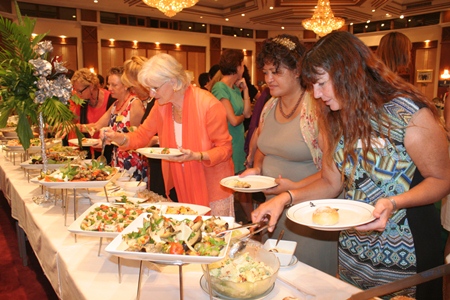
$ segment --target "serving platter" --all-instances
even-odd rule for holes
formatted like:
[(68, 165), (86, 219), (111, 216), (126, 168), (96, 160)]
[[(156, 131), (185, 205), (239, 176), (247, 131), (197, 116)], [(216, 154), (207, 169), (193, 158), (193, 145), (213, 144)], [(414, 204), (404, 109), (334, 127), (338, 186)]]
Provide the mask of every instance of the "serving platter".
[[(87, 138), (83, 138), (82, 141), (82, 146), (84, 147), (88, 147), (93, 146), (101, 143), (99, 139)], [(71, 144), (79, 146), (78, 145), (78, 139), (70, 139), (67, 141)]]
[[(21, 163), (20, 166), (25, 169), (35, 170), (39, 170), (43, 169), (43, 164), (32, 164), (32, 159), (30, 159), (26, 161)], [(67, 164), (65, 163), (59, 164), (47, 164), (47, 168), (50, 169), (58, 169), (65, 166)]]
[[(291, 207), (287, 212), (287, 217), (294, 222), (315, 229), (325, 231), (339, 231), (348, 229), (374, 221), (373, 213), (374, 207), (371, 205), (360, 201), (339, 199), (322, 199), (320, 200), (313, 200), (300, 203)], [(338, 224), (326, 226), (313, 223), (312, 218), (313, 213), (317, 208), (322, 206), (328, 206), (332, 208), (338, 209), (339, 216), (339, 220)]]
[[(40, 184), (46, 187), (52, 188), (67, 189), (95, 188), (101, 188), (107, 185), (118, 173), (117, 167), (115, 173), (110, 176), (108, 180), (90, 181), (47, 181), (44, 179), (39, 179), (39, 177), (35, 177), (30, 180), (30, 182)], [(59, 174), (61, 170), (56, 171), (49, 175), (54, 176)]]
[[(110, 203), (106, 202), (99, 202), (95, 203), (89, 208), (72, 223), (68, 228), (70, 232), (86, 236), (101, 237), (112, 238), (116, 237), (119, 233), (119, 231), (110, 232), (106, 231), (95, 231), (85, 230), (81, 228), (81, 225), (86, 216), (87, 216), (92, 212), (99, 209), (102, 206), (112, 207), (111, 206), (119, 208), (121, 204)], [(138, 206), (144, 210), (150, 207), (156, 207), (156, 209), (159, 209), (161, 214), (165, 214), (166, 211), (169, 206), (177, 206), (166, 203), (143, 203)], [(198, 211), (198, 215), (203, 215), (211, 210), (207, 207), (201, 206), (200, 205), (186, 204), (185, 206), (189, 207), (194, 210)], [(172, 216), (171, 214), (167, 216)]]
[(172, 148), (168, 148), (169, 152), (170, 153), (164, 154), (162, 154), (161, 151), (167, 148), (150, 147), (146, 147), (148, 148), (140, 148), (135, 151), (149, 158), (158, 159), (165, 159), (167, 158), (179, 156), (183, 154), (179, 149)]
[[(223, 186), (238, 192), (251, 193), (259, 192), (277, 186), (275, 182), (275, 178), (270, 177), (266, 176), (256, 175), (249, 175), (244, 177), (236, 176), (232, 176), (224, 178), (219, 182)], [(250, 185), (250, 187), (242, 187), (236, 185), (238, 184), (242, 184), (246, 183)]]
[[(191, 263), (208, 264), (223, 259), (227, 252), (231, 236), (231, 234), (227, 234), (225, 237), (226, 245), (220, 252), (219, 256), (203, 256), (187, 255), (173, 254), (157, 253), (137, 252), (127, 251), (128, 245), (124, 242), (123, 238), (126, 234), (137, 231), (143, 227), (143, 222), (144, 218), (148, 218), (146, 213), (140, 215), (137, 219), (112, 240), (113, 241), (104, 249), (108, 252), (117, 256), (128, 259), (150, 261), (171, 264), (182, 264)], [(174, 215), (170, 217), (177, 220), (189, 219), (193, 220), (198, 216), (182, 215)], [(231, 228), (234, 224), (234, 217), (219, 217), (228, 223)], [(202, 216), (204, 220), (212, 217), (210, 216)]]

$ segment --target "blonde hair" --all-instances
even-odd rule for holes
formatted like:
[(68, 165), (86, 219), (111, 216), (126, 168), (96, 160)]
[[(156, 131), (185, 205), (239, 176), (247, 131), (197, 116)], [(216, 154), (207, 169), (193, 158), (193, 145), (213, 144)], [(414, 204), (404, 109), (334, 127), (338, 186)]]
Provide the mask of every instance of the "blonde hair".
[(405, 35), (399, 32), (392, 32), (385, 35), (381, 38), (380, 43), (377, 49), (377, 54), (385, 64), (387, 66), (395, 73), (401, 73), (406, 71), (410, 63), (412, 44), (409, 38)]
[(91, 72), (88, 68), (83, 68), (78, 70), (77, 70), (73, 75), (71, 79), (72, 84), (76, 82), (77, 82), (86, 86), (91, 84), (95, 86), (99, 87), (99, 80), (96, 74)]
[(172, 56), (168, 54), (164, 53), (159, 54), (155, 55), (145, 62), (141, 70), (138, 75), (138, 80), (143, 86), (148, 88), (158, 86), (168, 81), (168, 80), (175, 79), (176, 82), (173, 86), (174, 90), (177, 91), (185, 88), (190, 85), (192, 78), (188, 75), (186, 71), (180, 63)]
[(131, 87), (136, 86), (140, 84), (138, 81), (138, 75), (142, 68), (142, 67), (147, 60), (148, 62), (148, 58), (141, 56), (132, 56), (130, 59), (125, 61), (124, 64), (124, 71), (122, 75), (121, 80), (124, 85), (128, 87)]

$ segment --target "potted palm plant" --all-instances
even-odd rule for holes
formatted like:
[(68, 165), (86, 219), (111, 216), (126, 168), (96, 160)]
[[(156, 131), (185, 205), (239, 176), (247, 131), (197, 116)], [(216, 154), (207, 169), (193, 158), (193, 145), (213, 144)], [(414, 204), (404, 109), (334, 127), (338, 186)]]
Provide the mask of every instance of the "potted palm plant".
[(17, 23), (0, 16), (0, 31), (3, 43), (0, 47), (0, 128), (6, 127), (10, 114), (15, 114), (19, 117), (16, 130), (19, 139), (24, 149), (28, 149), (33, 135), (32, 126), (39, 125), (45, 172), (45, 145), (43, 131), (44, 124), (50, 128), (62, 128), (66, 131), (74, 127), (80, 140), (82, 135), (73, 125), (74, 115), (69, 108), (68, 100), (72, 98), (78, 105), (84, 101), (76, 97), (72, 97), (72, 86), (70, 81), (65, 75), (67, 70), (58, 58), (49, 59), (49, 55), (53, 49), (50, 41), (42, 41), (47, 33), (37, 35), (33, 39), (32, 34), (36, 23), (36, 19), (31, 19), (26, 16), (22, 17), (16, 0), (15, 5), (18, 19)]

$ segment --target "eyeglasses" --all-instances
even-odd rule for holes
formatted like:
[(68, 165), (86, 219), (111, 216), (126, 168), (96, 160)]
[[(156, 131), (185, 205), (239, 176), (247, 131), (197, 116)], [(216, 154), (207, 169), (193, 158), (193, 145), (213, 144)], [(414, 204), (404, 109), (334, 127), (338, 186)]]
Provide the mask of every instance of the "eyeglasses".
[(76, 94), (77, 92), (80, 96), (90, 85), (88, 85), (85, 87), (80, 91), (76, 91)]
[(169, 81), (166, 81), (158, 87), (150, 87), (149, 89), (151, 93), (152, 91), (155, 95), (161, 87)]

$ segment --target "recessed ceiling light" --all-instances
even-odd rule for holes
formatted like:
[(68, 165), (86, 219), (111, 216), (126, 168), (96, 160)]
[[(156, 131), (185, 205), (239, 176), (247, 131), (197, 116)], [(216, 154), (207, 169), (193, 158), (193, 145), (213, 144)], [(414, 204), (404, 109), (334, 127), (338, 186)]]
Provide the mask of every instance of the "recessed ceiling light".
[(372, 8), (372, 12), (375, 12), (377, 10), (373, 9)]
[(202, 17), (204, 16), (200, 16), (200, 19), (204, 18)]
[(387, 13), (386, 12), (386, 17), (391, 17), (391, 14)]
[(269, 9), (272, 10), (275, 8), (272, 6), (270, 6)]
[(383, 23), (382, 22), (381, 27), (384, 27), (386, 25)]
[(351, 22), (350, 25), (351, 27), (353, 24), (353, 22)]
[(229, 19), (227, 18), (225, 18), (225, 21), (229, 21)]
[(94, 3), (98, 3), (98, 0), (94, 0)]
[(368, 19), (366, 23), (370, 23), (372, 21), (369, 20)]
[(286, 28), (283, 26), (281, 26), (281, 29), (284, 30)]
[(245, 13), (242, 13), (241, 16), (244, 17), (245, 15)]
[(426, 40), (423, 42), (428, 43), (430, 42), (430, 40)]
[(404, 17), (404, 15), (400, 15), (400, 19), (403, 19)]
[(180, 43), (176, 43), (176, 45), (175, 43), (176, 47), (180, 47)]

